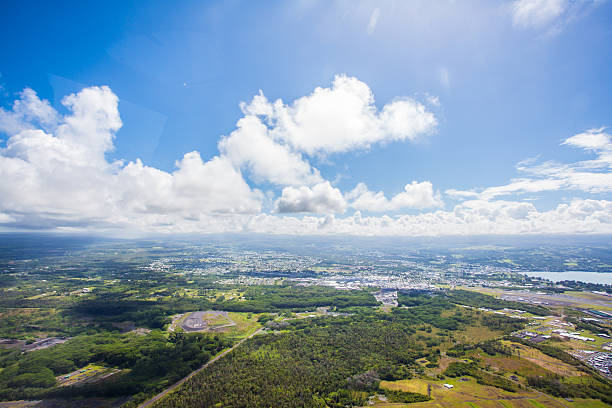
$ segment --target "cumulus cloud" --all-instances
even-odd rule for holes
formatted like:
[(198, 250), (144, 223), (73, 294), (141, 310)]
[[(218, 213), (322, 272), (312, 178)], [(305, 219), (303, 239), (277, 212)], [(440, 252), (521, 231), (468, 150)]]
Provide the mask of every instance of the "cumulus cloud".
[(241, 214), (260, 213), (264, 200), (262, 192), (251, 188), (241, 174), (244, 170), (255, 183), (270, 183), (285, 187), (276, 203), (276, 211), (328, 213), (346, 211), (346, 202), (341, 192), (323, 179), (305, 155), (340, 152), (368, 147), (373, 143), (395, 140), (412, 139), (435, 128), (435, 118), (418, 102), (408, 99), (398, 99), (377, 110), (369, 87), (355, 78), (339, 75), (330, 88), (318, 88), (311, 94), (286, 105), (280, 99), (271, 104), (260, 91), (250, 103), (241, 105), (244, 115), (237, 123), (235, 130), (219, 140), (219, 155), (204, 161), (199, 152), (190, 152), (176, 162), (176, 170), (169, 172), (147, 166), (139, 160), (127, 163), (107, 160), (106, 154), (114, 149), (114, 137), (122, 125), (118, 109), (118, 97), (107, 87), (91, 87), (66, 97), (61, 101), (69, 113), (63, 116), (31, 89), (25, 89), (10, 110), (0, 109), (0, 132), (7, 134), (6, 147), (0, 149), (0, 221), (25, 226), (113, 225), (134, 224), (146, 228), (150, 226), (163, 227), (192, 222), (223, 229), (215, 214), (225, 214), (234, 227), (241, 226)]
[[(429, 181), (409, 183), (400, 193), (388, 198), (382, 191), (372, 192), (362, 182), (345, 194), (323, 178), (308, 160), (309, 156), (366, 148), (374, 143), (415, 138), (435, 127), (435, 118), (413, 100), (399, 99), (376, 110), (369, 87), (353, 78), (338, 76), (331, 88), (321, 88), (289, 105), (279, 101), (271, 103), (261, 94), (242, 106), (244, 114), (234, 131), (219, 141), (219, 154), (206, 158), (194, 151), (177, 160), (175, 169), (167, 171), (148, 166), (140, 160), (129, 162), (107, 160), (107, 153), (114, 149), (114, 139), (122, 124), (118, 109), (118, 97), (107, 87), (91, 87), (62, 99), (68, 114), (61, 114), (27, 88), (9, 110), (0, 109), (0, 131), (9, 135), (0, 151), (0, 224), (11, 227), (93, 231), (126, 230), (175, 233), (248, 232), (303, 234), (414, 235), (549, 233), (612, 233), (612, 200), (575, 199), (548, 211), (539, 211), (532, 203), (515, 201), (507, 197), (522, 193), (561, 189), (573, 189), (593, 193), (611, 191), (611, 136), (603, 129), (590, 130), (565, 139), (563, 145), (581, 149), (595, 158), (570, 164), (524, 161), (516, 167), (527, 176), (504, 185), (476, 191), (446, 191), (464, 201), (445, 211), (440, 195)], [(272, 199), (248, 184), (241, 171), (257, 182), (270, 182), (283, 187), (271, 213), (261, 212)], [(416, 214), (363, 216), (361, 212), (396, 212), (404, 209), (430, 210)], [(321, 110), (314, 100), (333, 111)], [(339, 218), (350, 209), (357, 211)]]
[[(122, 123), (118, 111), (118, 97), (107, 87), (90, 87), (61, 101), (70, 113), (63, 116), (51, 108), (48, 102), (40, 100), (33, 91), (24, 92), (11, 111), (2, 111), (2, 117), (14, 117), (19, 126), (1, 128), (9, 135), (5, 148), (0, 149), (0, 213), (14, 224), (25, 226), (55, 226), (122, 223), (138, 218), (141, 214), (155, 215), (160, 219), (178, 220), (188, 217), (196, 218), (202, 215), (220, 212), (227, 213), (252, 213), (261, 211), (261, 193), (252, 190), (227, 158), (216, 157), (204, 163), (197, 152), (188, 153), (177, 164), (177, 170), (171, 173), (145, 166), (139, 161), (127, 163), (107, 161), (105, 154), (114, 148), (113, 140)], [(48, 130), (36, 129), (35, 124), (44, 124)]]
[(53, 126), (58, 120), (57, 112), (51, 107), (48, 101), (39, 99), (34, 91), (29, 88), (25, 88), (20, 94), (20, 98), (15, 101), (11, 111), (0, 109), (0, 132), (13, 134), (25, 129), (32, 128), (37, 125), (46, 129)]
[(305, 156), (322, 155), (367, 148), (376, 143), (394, 141), (413, 140), (434, 130), (437, 123), (435, 116), (420, 103), (408, 98), (399, 98), (383, 106), (382, 110), (377, 110), (372, 92), (366, 84), (353, 77), (338, 74), (329, 88), (318, 87), (309, 95), (297, 99), (291, 104), (285, 104), (281, 99), (270, 103), (261, 91), (248, 103), (240, 104), (244, 115), (237, 123), (237, 129), (219, 141), (219, 151), (230, 159), (234, 165), (246, 170), (256, 182), (266, 181), (281, 186), (314, 185), (323, 181), (319, 171), (313, 167)]
[(566, 204), (560, 204), (550, 211), (539, 211), (530, 203), (506, 201), (487, 201), (473, 200), (459, 204), (451, 211), (441, 210), (413, 215), (365, 217), (359, 212), (347, 217), (341, 218), (330, 216), (323, 217), (305, 216), (301, 218), (291, 217), (280, 217), (266, 214), (262, 214), (252, 217), (247, 225), (248, 230), (262, 233), (299, 234), (330, 234), (410, 236), (468, 235), (479, 234), (540, 234), (585, 233), (612, 233), (612, 201), (602, 200), (582, 200), (578, 199)]
[(131, 162), (118, 173), (118, 184), (115, 189), (120, 192), (118, 196), (122, 208), (135, 213), (173, 214), (190, 219), (196, 219), (203, 215), (213, 213), (219, 214), (230, 213), (255, 213), (261, 210), (262, 193), (252, 191), (239, 172), (226, 157), (218, 156), (204, 162), (198, 152), (194, 151), (186, 154), (181, 160), (176, 163), (177, 170), (169, 173), (143, 165), (141, 161)]
[[(319, 171), (311, 166), (309, 162), (303, 158), (301, 154), (291, 150), (289, 145), (278, 143), (270, 137), (268, 127), (255, 116), (249, 114), (238, 121), (236, 130), (227, 137), (222, 138), (219, 143), (219, 149), (235, 166), (246, 168), (257, 182), (267, 181), (279, 185), (291, 185), (312, 184), (322, 181)], [(257, 107), (248, 107), (247, 110), (255, 110)]]
[(399, 98), (383, 106), (381, 112), (375, 107), (373, 93), (366, 84), (353, 77), (338, 74), (329, 88), (318, 87), (309, 95), (297, 99), (289, 106), (279, 99), (272, 103), (261, 94), (256, 96), (250, 104), (243, 105), (243, 110), (247, 116), (256, 116), (260, 122), (268, 127), (268, 136), (276, 142), (289, 146), (292, 150), (310, 155), (335, 153), (368, 148), (373, 144), (382, 142), (412, 140), (435, 129), (437, 122), (435, 116), (420, 103), (408, 98)]
[(359, 183), (352, 191), (347, 194), (347, 198), (351, 200), (350, 206), (358, 210), (375, 212), (394, 211), (402, 209), (423, 209), (443, 206), (439, 192), (434, 192), (432, 183), (428, 181), (420, 182), (413, 181), (412, 183), (406, 184), (403, 191), (394, 196), (389, 200), (382, 191), (375, 193), (369, 190), (364, 183)]
[(376, 192), (370, 191), (365, 183), (358, 183), (354, 189), (343, 195), (339, 189), (332, 187), (330, 183), (326, 181), (312, 187), (302, 186), (298, 188), (292, 187), (287, 187), (283, 189), (281, 197), (276, 201), (276, 212), (281, 213), (298, 213), (302, 212), (319, 213), (343, 213), (348, 207), (363, 211), (378, 212), (395, 211), (409, 209), (423, 209), (435, 207), (442, 207), (443, 203), (439, 192), (434, 192), (433, 185), (428, 181), (406, 184), (403, 191), (388, 199), (382, 191)]
[(341, 192), (336, 188), (332, 187), (330, 183), (326, 181), (315, 185), (311, 188), (306, 186), (302, 186), (298, 188), (291, 187), (287, 187), (283, 189), (281, 197), (276, 201), (276, 210), (280, 213), (298, 213), (302, 212), (317, 213), (325, 213), (344, 212), (346, 208), (346, 202)]

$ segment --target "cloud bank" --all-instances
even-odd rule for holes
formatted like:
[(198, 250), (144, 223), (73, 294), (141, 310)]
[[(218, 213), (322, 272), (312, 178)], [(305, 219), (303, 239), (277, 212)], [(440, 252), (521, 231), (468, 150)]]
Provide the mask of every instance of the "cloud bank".
[[(382, 191), (372, 192), (363, 182), (345, 193), (323, 177), (313, 163), (330, 155), (368, 149), (375, 144), (412, 141), (436, 131), (437, 119), (419, 102), (409, 98), (398, 98), (377, 109), (371, 89), (356, 78), (338, 75), (329, 88), (317, 88), (310, 94), (289, 103), (278, 100), (271, 102), (261, 92), (249, 102), (241, 105), (243, 114), (230, 134), (219, 139), (218, 152), (205, 156), (193, 150), (177, 160), (171, 172), (148, 166), (140, 160), (126, 162), (108, 160), (107, 154), (113, 150), (115, 137), (122, 125), (118, 107), (118, 97), (107, 87), (89, 87), (61, 100), (68, 113), (62, 115), (32, 90), (25, 88), (10, 110), (0, 109), (0, 132), (7, 135), (4, 147), (0, 147), (0, 224), (6, 228), (26, 228), (104, 232), (121, 231), (177, 233), (249, 232), (295, 234), (416, 235), (547, 233), (612, 233), (612, 202), (604, 199), (574, 198), (541, 212), (530, 202), (516, 200), (521, 194), (562, 190), (602, 195), (612, 191), (612, 137), (603, 129), (596, 129), (575, 135), (563, 141), (564, 146), (581, 149), (595, 158), (569, 164), (528, 160), (516, 166), (524, 176), (505, 185), (471, 190), (447, 189), (446, 196), (460, 202), (448, 210), (442, 195), (430, 181), (411, 181), (397, 194), (388, 196)], [(274, 186), (272, 191), (262, 192), (261, 185)]]

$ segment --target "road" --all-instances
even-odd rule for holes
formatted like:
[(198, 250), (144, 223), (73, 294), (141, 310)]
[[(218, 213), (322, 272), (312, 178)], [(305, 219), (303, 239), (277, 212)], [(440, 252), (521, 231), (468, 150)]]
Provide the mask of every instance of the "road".
[(198, 373), (218, 360), (227, 354), (231, 352), (245, 341), (250, 338), (260, 333), (264, 328), (262, 327), (253, 333), (239, 341), (230, 348), (222, 352), (210, 360), (201, 367), (194, 371), (165, 390), (148, 400), (139, 405), (139, 408), (149, 407), (157, 401), (164, 397), (167, 394), (175, 390), (185, 382)]

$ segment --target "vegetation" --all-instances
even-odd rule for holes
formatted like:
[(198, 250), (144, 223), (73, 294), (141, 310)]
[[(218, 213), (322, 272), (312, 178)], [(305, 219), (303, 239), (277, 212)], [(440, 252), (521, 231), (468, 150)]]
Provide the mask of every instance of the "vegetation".
[[(221, 406), (244, 407), (275, 406), (335, 407), (366, 406), (375, 394), (389, 403), (416, 403), (428, 400), (428, 389), (435, 401), (455, 402), (466, 389), (474, 396), (486, 392), (490, 401), (502, 395), (510, 400), (540, 395), (531, 388), (562, 398), (595, 398), (609, 402), (611, 384), (596, 372), (557, 346), (569, 348), (569, 342), (553, 343), (553, 338), (539, 344), (506, 336), (524, 329), (526, 321), (478, 309), (520, 309), (540, 316), (555, 313), (549, 309), (462, 290), (399, 291), (399, 307), (383, 306), (372, 296), (379, 289), (341, 290), (319, 285), (304, 286), (280, 277), (323, 276), (328, 273), (351, 274), (342, 262), (324, 262), (310, 269), (267, 270), (243, 272), (247, 267), (239, 256), (230, 262), (222, 275), (201, 273), (200, 264), (223, 265), (227, 262), (212, 249), (212, 255), (189, 258), (170, 244), (162, 249), (153, 244), (144, 252), (113, 248), (121, 255), (109, 257), (107, 248), (88, 251), (84, 257), (70, 255), (76, 250), (69, 244), (61, 254), (50, 251), (45, 259), (38, 255), (48, 249), (43, 248), (25, 252), (19, 247), (4, 247), (0, 254), (0, 337), (21, 341), (0, 349), (0, 400), (58, 398), (62, 403), (75, 398), (132, 397), (124, 407), (133, 407), (204, 364), (221, 351), (264, 326), (263, 334), (253, 337), (187, 381), (182, 388), (156, 403), (158, 407)], [(235, 325), (209, 333), (186, 334), (181, 331), (179, 313), (184, 319), (191, 311), (226, 310)], [(586, 315), (568, 307), (563, 310), (564, 320), (578, 329), (598, 333), (611, 333), (608, 323), (579, 320)], [(63, 337), (67, 342), (31, 352), (25, 345), (49, 336)], [(508, 279), (518, 285), (526, 279), (506, 271), (495, 277), (499, 283)], [(380, 263), (392, 273), (409, 267)], [(403, 388), (398, 384), (419, 383), (419, 388)], [(446, 381), (456, 385), (452, 391), (443, 387)], [(554, 370), (553, 363), (564, 370)]]
[(516, 384), (509, 380), (501, 376), (489, 373), (482, 370), (474, 363), (452, 362), (444, 372), (444, 376), (453, 377), (470, 376), (476, 379), (479, 384), (497, 387), (510, 392), (516, 392), (518, 389)]
[(214, 304), (215, 308), (222, 310), (249, 312), (265, 312), (287, 310), (287, 309), (296, 311), (305, 310), (328, 306), (338, 308), (345, 308), (353, 306), (375, 306), (379, 304), (372, 294), (366, 291), (345, 291), (327, 287), (317, 286), (276, 285), (274, 286), (251, 286), (245, 289), (242, 300), (223, 300)]
[(389, 402), (394, 403), (406, 403), (423, 402), (431, 399), (427, 396), (422, 394), (410, 392), (395, 390), (383, 389), (384, 394)]
[(447, 298), (452, 302), (457, 304), (466, 305), (479, 308), (487, 308), (497, 310), (505, 308), (522, 310), (535, 315), (544, 316), (551, 314), (550, 310), (542, 306), (533, 305), (500, 299), (496, 298), (492, 296), (470, 291), (462, 290), (451, 290), (446, 293)]
[[(179, 379), (203, 364), (229, 344), (220, 337), (200, 334), (171, 333), (169, 337), (159, 331), (154, 331), (145, 336), (131, 334), (119, 335), (108, 333), (102, 333), (90, 336), (80, 336), (63, 344), (23, 355), (17, 351), (4, 352), (0, 360), (2, 368), (0, 372), (0, 399), (33, 399), (51, 396), (57, 397), (130, 395), (154, 391)], [(54, 388), (56, 384), (55, 376), (69, 373), (90, 363), (96, 363), (128, 370), (122, 372), (103, 384)]]
[[(389, 314), (373, 312), (342, 317), (295, 320), (289, 323), (282, 332), (268, 336), (258, 336), (246, 342), (231, 354), (187, 381), (178, 391), (157, 402), (156, 407), (226, 406), (241, 407), (279, 406), (288, 407), (339, 407), (364, 405), (368, 394), (377, 391), (379, 378), (394, 379), (409, 378), (419, 371), (415, 361), (425, 356), (437, 359), (438, 351), (427, 346), (428, 337), (421, 334), (415, 328), (424, 329), (432, 327), (424, 321), (431, 321), (440, 326), (448, 326), (455, 319), (439, 317), (444, 308), (441, 304), (434, 308), (429, 304), (407, 311), (400, 311)], [(407, 393), (390, 393), (392, 400), (405, 402), (427, 400), (426, 396)]]
[(612, 404), (612, 389), (609, 382), (603, 382), (591, 377), (578, 383), (569, 382), (557, 376), (530, 376), (527, 379), (529, 385), (551, 395), (566, 398), (590, 398), (599, 399), (609, 404)]

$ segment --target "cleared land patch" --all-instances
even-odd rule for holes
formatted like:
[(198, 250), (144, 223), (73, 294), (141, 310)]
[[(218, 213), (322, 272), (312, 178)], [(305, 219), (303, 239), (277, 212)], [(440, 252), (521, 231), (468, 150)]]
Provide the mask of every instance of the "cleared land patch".
[(121, 370), (101, 366), (93, 364), (91, 364), (67, 374), (56, 377), (57, 382), (59, 386), (65, 386), (80, 385), (88, 383), (94, 383), (102, 381), (121, 371)]
[(585, 374), (578, 370), (573, 366), (547, 355), (536, 349), (517, 343), (504, 341), (503, 344), (511, 346), (519, 351), (520, 357), (545, 369), (554, 373), (567, 377), (581, 376)]
[(501, 332), (492, 330), (485, 326), (467, 326), (464, 330), (456, 331), (455, 334), (456, 338), (464, 342), (472, 343), (476, 343), (493, 339), (500, 337)]
[(182, 329), (188, 332), (207, 331), (215, 331), (224, 328), (233, 326), (237, 324), (233, 320), (229, 318), (228, 312), (222, 311), (198, 311), (190, 314), (182, 321), (181, 326)]
[(550, 375), (551, 372), (537, 364), (515, 356), (509, 357), (496, 356), (494, 357), (487, 357), (483, 359), (484, 363), (497, 371), (505, 371), (513, 373), (523, 377), (534, 376), (543, 376)]
[[(561, 408), (568, 406), (552, 398), (530, 390), (521, 390), (515, 393), (508, 392), (495, 387), (481, 385), (471, 378), (466, 381), (459, 379), (447, 379), (440, 381), (417, 379), (394, 381), (381, 381), (380, 387), (386, 389), (420, 393), (426, 395), (430, 384), (432, 401), (408, 404), (392, 404), (383, 402), (375, 404), (376, 407), (412, 407), (416, 408), (433, 407), (472, 407), (487, 408), (491, 407), (500, 408), (533, 408), (531, 401), (536, 401), (546, 407)], [(449, 389), (443, 385), (448, 383), (454, 387)]]
[(186, 313), (173, 316), (172, 323), (168, 326), (168, 331), (172, 332), (178, 329), (193, 333), (198, 332), (204, 332), (223, 333), (229, 337), (238, 338), (242, 338), (251, 334), (262, 326), (257, 321), (259, 314), (238, 312), (216, 311), (199, 311), (197, 312)]

